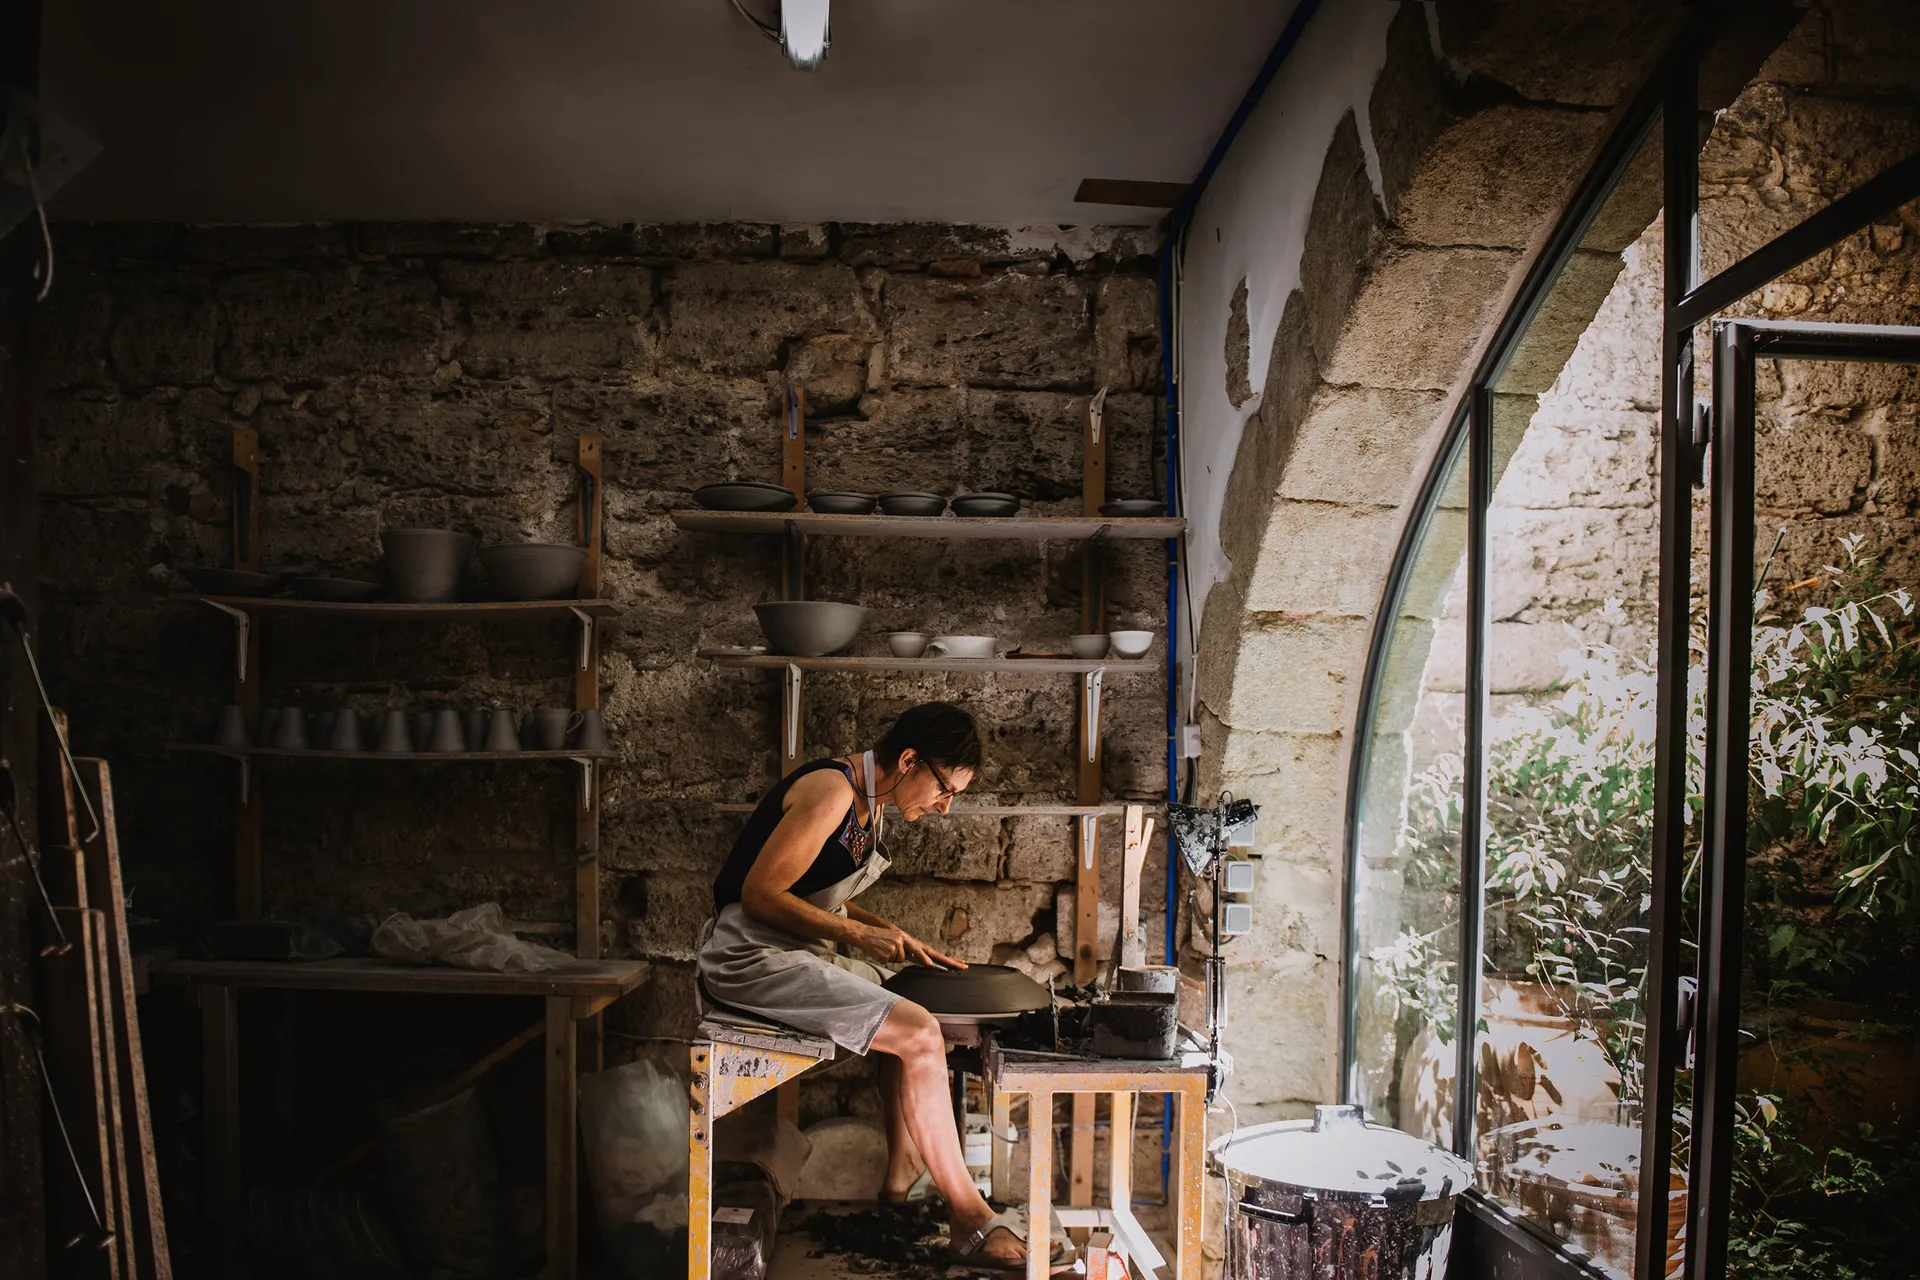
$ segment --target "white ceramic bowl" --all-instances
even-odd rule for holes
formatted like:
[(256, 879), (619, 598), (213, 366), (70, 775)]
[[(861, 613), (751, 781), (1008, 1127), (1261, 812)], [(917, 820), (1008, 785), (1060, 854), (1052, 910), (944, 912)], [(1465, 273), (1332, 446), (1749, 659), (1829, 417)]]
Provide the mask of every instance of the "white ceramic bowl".
[(1134, 659), (1144, 656), (1151, 648), (1154, 638), (1154, 632), (1142, 630), (1126, 630), (1109, 633), (1109, 638), (1114, 654), (1123, 659)]
[(926, 633), (903, 631), (890, 633), (887, 638), (888, 647), (893, 656), (908, 659), (920, 657), (928, 646), (930, 636)]
[(1105, 634), (1083, 634), (1070, 637), (1069, 644), (1070, 649), (1075, 658), (1083, 660), (1097, 660), (1107, 656), (1110, 644), (1109, 637)]
[(941, 635), (934, 638), (926, 647), (926, 656), (966, 659), (994, 658), (996, 638), (992, 636), (952, 635)]
[(773, 652), (793, 656), (818, 657), (836, 653), (852, 641), (866, 613), (862, 607), (846, 603), (819, 601), (783, 601), (754, 605), (756, 616)]

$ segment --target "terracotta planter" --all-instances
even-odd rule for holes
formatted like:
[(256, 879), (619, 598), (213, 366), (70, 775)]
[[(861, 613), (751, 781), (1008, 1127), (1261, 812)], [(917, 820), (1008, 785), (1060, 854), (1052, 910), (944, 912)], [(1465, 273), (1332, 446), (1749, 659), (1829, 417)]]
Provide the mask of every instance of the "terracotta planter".
[(1812, 999), (1787, 1009), (1774, 1011), (1769, 1025), (1753, 1028), (1763, 1035), (1740, 1055), (1740, 1088), (1780, 1097), (1809, 1142), (1851, 1135), (1860, 1121), (1870, 1122), (1879, 1133), (1920, 1133), (1920, 1029), (1911, 1023), (1889, 1024), (1871, 1006)]

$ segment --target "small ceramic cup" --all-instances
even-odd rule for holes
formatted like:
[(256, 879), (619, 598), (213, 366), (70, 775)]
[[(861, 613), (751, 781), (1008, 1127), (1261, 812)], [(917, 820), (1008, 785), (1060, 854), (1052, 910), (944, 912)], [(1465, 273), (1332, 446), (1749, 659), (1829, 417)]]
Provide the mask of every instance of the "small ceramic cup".
[(345, 752), (360, 752), (363, 748), (359, 714), (350, 708), (343, 708), (334, 715), (326, 741), (330, 750)]
[(383, 714), (376, 750), (383, 753), (410, 753), (413, 748), (406, 712), (396, 709), (390, 709)]
[(505, 708), (494, 708), (491, 712), (487, 734), (483, 744), (486, 752), (519, 752), (521, 748), (515, 714), (512, 710)]
[(433, 711), (426, 709), (421, 709), (413, 712), (410, 719), (411, 739), (423, 751), (433, 731)]
[(1154, 637), (1154, 632), (1142, 630), (1124, 630), (1110, 633), (1109, 639), (1114, 653), (1124, 659), (1136, 659), (1145, 655), (1151, 647)]
[(1070, 650), (1075, 658), (1083, 660), (1097, 660), (1107, 656), (1110, 645), (1109, 637), (1105, 634), (1081, 634), (1070, 637), (1069, 642)]
[(467, 751), (479, 751), (484, 749), (489, 713), (486, 708), (477, 707), (467, 709), (464, 713), (464, 738)]
[(466, 751), (466, 743), (460, 713), (455, 709), (444, 708), (436, 711), (433, 716), (431, 732), (428, 738), (426, 751), (438, 754), (457, 754)]
[(531, 712), (535, 739), (541, 750), (560, 750), (565, 747), (568, 733), (581, 723), (579, 714), (566, 707), (538, 706)]
[(888, 647), (893, 656), (905, 659), (919, 658), (923, 654), (931, 638), (928, 633), (907, 631), (889, 633), (887, 639)]
[(272, 743), (274, 747), (285, 749), (308, 749), (310, 745), (305, 716), (302, 709), (296, 707), (283, 710), (276, 721)]
[(228, 705), (221, 710), (212, 739), (213, 745), (229, 748), (243, 748), (252, 744), (247, 732), (243, 712), (238, 705)]
[(253, 740), (260, 745), (271, 745), (283, 708), (277, 707), (264, 707), (261, 712), (257, 732)]
[(579, 713), (580, 719), (575, 744), (579, 749), (596, 751), (609, 749), (609, 741), (604, 725), (601, 711), (597, 708), (590, 708)]

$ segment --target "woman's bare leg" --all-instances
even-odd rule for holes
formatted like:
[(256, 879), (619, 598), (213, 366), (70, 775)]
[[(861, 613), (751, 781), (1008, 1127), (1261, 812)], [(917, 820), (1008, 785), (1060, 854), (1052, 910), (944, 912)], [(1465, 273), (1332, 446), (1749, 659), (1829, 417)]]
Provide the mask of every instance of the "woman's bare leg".
[[(957, 1242), (984, 1225), (994, 1214), (968, 1175), (953, 1114), (943, 1045), (937, 1021), (923, 1007), (903, 1000), (892, 1008), (870, 1047), (897, 1060), (898, 1097), (905, 1128), (924, 1161), (934, 1184), (950, 1206), (950, 1227)], [(1024, 1257), (1024, 1245), (1009, 1232), (995, 1231), (983, 1248), (992, 1256), (1016, 1260)]]
[(878, 1059), (879, 1086), (882, 1099), (888, 1145), (888, 1162), (882, 1187), (889, 1193), (897, 1195), (907, 1192), (919, 1176), (922, 1162), (908, 1128), (901, 1092), (901, 1065), (899, 1059), (883, 1052)]

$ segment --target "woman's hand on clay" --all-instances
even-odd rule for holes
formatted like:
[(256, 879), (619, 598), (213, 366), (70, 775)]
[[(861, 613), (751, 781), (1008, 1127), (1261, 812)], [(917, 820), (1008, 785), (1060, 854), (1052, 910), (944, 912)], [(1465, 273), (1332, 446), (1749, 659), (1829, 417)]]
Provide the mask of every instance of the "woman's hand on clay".
[(963, 969), (967, 967), (965, 963), (943, 954), (890, 923), (863, 924), (853, 940), (858, 949), (874, 959), (885, 962), (909, 962), (924, 965)]

